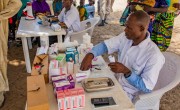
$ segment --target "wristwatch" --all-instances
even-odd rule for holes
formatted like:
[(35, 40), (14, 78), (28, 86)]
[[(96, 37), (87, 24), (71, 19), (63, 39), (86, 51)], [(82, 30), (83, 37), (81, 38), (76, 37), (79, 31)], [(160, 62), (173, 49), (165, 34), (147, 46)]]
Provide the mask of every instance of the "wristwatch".
[(124, 75), (125, 79), (126, 78), (130, 77), (132, 72), (130, 71), (129, 73), (125, 74)]

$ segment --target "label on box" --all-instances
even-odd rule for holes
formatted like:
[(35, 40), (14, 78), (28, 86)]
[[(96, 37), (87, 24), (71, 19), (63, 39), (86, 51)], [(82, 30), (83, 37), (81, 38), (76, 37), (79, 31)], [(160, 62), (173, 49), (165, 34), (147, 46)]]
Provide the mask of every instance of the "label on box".
[(71, 62), (75, 61), (75, 57), (74, 52), (66, 52), (66, 62)]
[(57, 92), (58, 106), (58, 110), (64, 110), (65, 108), (65, 102), (64, 97), (65, 99), (65, 95), (63, 91), (59, 91)]
[(68, 81), (58, 81), (60, 82), (56, 82), (54, 83), (55, 87), (62, 87), (63, 86), (70, 85), (70, 82)]
[(72, 104), (73, 109), (74, 108), (78, 108), (79, 107), (78, 104), (78, 92), (75, 88), (74, 90), (71, 90), (72, 99), (71, 97), (72, 101), (71, 99), (72, 103), (71, 101)]
[(67, 68), (65, 67), (60, 67), (60, 75), (66, 75), (67, 73)]
[(50, 68), (58, 68), (59, 66), (58, 65), (58, 61), (57, 60), (54, 60), (50, 61), (49, 69)]
[(52, 76), (52, 80), (53, 82), (57, 81), (61, 81), (66, 79), (66, 76), (64, 75), (62, 76)]
[(71, 109), (72, 108), (71, 103), (71, 92), (68, 90), (66, 90), (64, 91), (65, 95), (65, 103), (66, 107), (65, 105), (66, 109)]
[(79, 89), (78, 91), (79, 103), (79, 107), (81, 108), (85, 106), (85, 97), (84, 90), (83, 89)]
[(74, 71), (74, 63), (72, 62), (67, 62), (67, 68), (68, 74), (73, 74), (74, 73), (73, 69)]

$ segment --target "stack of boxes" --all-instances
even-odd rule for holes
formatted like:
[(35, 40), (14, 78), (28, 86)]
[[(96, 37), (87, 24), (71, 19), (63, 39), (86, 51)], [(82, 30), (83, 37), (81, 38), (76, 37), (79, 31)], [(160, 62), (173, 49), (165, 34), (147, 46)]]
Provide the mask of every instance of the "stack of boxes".
[(64, 75), (60, 76), (52, 76), (52, 82), (54, 89), (55, 95), (57, 92), (57, 91), (69, 89), (75, 88), (75, 83), (73, 78), (72, 75), (66, 76), (67, 75)]
[[(51, 58), (50, 64), (49, 67), (49, 78), (51, 79), (50, 82), (52, 82), (54, 88), (54, 92), (57, 97), (58, 106), (58, 110), (69, 110), (74, 109), (81, 108), (85, 106), (85, 98), (84, 89), (82, 88), (75, 88), (75, 82), (73, 76), (77, 72), (76, 68), (77, 69), (76, 65), (79, 63), (79, 54), (76, 48), (74, 47), (67, 47), (63, 58), (62, 55), (58, 57)], [(56, 53), (57, 54), (56, 56), (60, 55), (58, 54), (60, 53)], [(65, 62), (66, 63), (61, 63), (61, 62)], [(58, 50), (56, 49), (55, 49), (53, 50)]]
[[(43, 106), (43, 104), (46, 104), (46, 109), (48, 110), (49, 108), (49, 104), (47, 100), (48, 98), (48, 94), (46, 93), (46, 89), (45, 82), (48, 83), (48, 82), (53, 84), (55, 96), (57, 97), (58, 106), (58, 110), (69, 110), (74, 109), (81, 108), (85, 106), (85, 96), (84, 89), (82, 88), (75, 88), (75, 81), (73, 77), (73, 76), (76, 77), (75, 73), (78, 73), (77, 65), (79, 62), (79, 53), (75, 47), (66, 47), (70, 45), (71, 44), (65, 45), (66, 49), (65, 53), (60, 53), (58, 45), (53, 45), (53, 46), (49, 48), (49, 58), (47, 54), (48, 48), (46, 47), (42, 47), (38, 49), (37, 54), (33, 63), (32, 73), (31, 74), (36, 76), (32, 76), (28, 77), (28, 86), (27, 84), (28, 92), (28, 97), (27, 105), (28, 109), (33, 108), (32, 110), (37, 110), (36, 108)], [(92, 44), (86, 41), (86, 47), (92, 47)], [(78, 78), (83, 76), (87, 74), (77, 74)], [(42, 95), (45, 98), (44, 102), (41, 99)], [(77, 43), (73, 41), (72, 45), (77, 45)], [(42, 94), (37, 96), (33, 94)], [(42, 105), (38, 102), (43, 102)], [(33, 79), (37, 79), (38, 80), (33, 80)], [(49, 67), (49, 72), (48, 70)]]
[(76, 88), (74, 89), (70, 89), (62, 91), (58, 91), (57, 93), (58, 109), (59, 110), (69, 110), (81, 108), (85, 107), (85, 96), (84, 89), (82, 88)]

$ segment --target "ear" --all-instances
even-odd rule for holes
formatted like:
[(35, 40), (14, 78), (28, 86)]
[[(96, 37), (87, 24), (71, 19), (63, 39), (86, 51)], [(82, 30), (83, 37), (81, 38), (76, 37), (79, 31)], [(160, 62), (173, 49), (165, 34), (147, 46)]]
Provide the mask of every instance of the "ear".
[(142, 24), (140, 27), (140, 31), (144, 31), (145, 29), (145, 28)]

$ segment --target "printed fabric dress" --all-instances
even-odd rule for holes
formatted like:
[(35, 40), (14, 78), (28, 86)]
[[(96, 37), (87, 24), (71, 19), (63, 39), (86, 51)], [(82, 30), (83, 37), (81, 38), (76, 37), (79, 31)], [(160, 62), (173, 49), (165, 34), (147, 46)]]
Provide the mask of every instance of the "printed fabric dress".
[[(172, 35), (173, 26), (174, 22), (175, 14), (176, 16), (175, 12), (169, 11), (168, 9), (168, 12), (162, 13), (157, 13), (155, 17), (155, 19), (152, 26), (153, 30), (152, 28), (152, 33), (151, 37), (152, 41), (154, 41), (157, 45), (161, 51), (166, 51), (170, 44), (171, 39)], [(155, 7), (166, 7), (170, 6), (170, 0), (157, 0)]]

